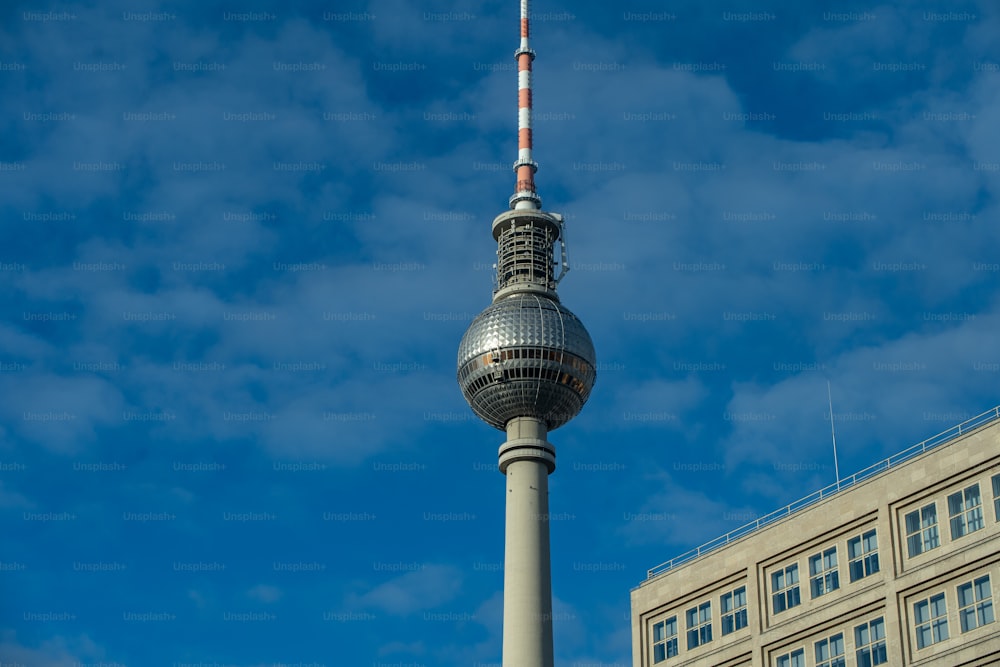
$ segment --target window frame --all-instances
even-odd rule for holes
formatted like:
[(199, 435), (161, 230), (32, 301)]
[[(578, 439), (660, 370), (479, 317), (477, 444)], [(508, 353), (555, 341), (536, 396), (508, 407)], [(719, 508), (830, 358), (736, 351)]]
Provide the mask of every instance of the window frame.
[[(686, 624), (687, 650), (691, 650), (712, 642), (711, 603), (711, 599), (687, 610), (685, 615), (686, 619)], [(697, 622), (695, 625), (691, 625), (692, 617), (692, 612)]]
[[(951, 539), (955, 540), (980, 530), (985, 527), (982, 509), (982, 499), (978, 482), (977, 482), (947, 496), (946, 504), (948, 509)], [(970, 505), (970, 497), (973, 497), (969, 492), (974, 492), (974, 503)]]
[[(848, 540), (847, 544), (849, 577), (851, 584), (864, 578), (880, 572), (877, 527)], [(874, 549), (868, 549), (868, 537), (874, 537)], [(853, 556), (852, 544), (857, 544), (859, 550), (857, 558)], [(855, 564), (858, 564), (861, 574), (855, 578)]]
[[(840, 586), (839, 579), (839, 567), (837, 553), (837, 544), (809, 557), (808, 561), (809, 569), (810, 593), (811, 599), (815, 599), (838, 590)], [(814, 565), (822, 566), (821, 570), (815, 571)], [(829, 565), (828, 559), (832, 561)]]
[[(721, 635), (725, 636), (742, 629), (748, 626), (746, 584), (732, 590), (720, 596), (720, 615)], [(737, 595), (742, 595), (742, 605), (735, 606), (738, 599)], [(731, 609), (727, 609), (727, 597), (730, 601), (729, 604), (733, 605)], [(727, 628), (727, 620), (730, 621)]]
[(949, 639), (947, 603), (945, 593), (939, 592), (913, 603), (913, 617), (917, 651), (924, 649)]
[[(771, 573), (771, 587), (772, 613), (776, 615), (795, 607), (801, 605), (800, 581), (798, 575), (798, 563), (796, 562)], [(778, 599), (782, 600), (782, 605), (779, 610), (777, 603)], [(778, 586), (779, 576), (784, 584), (780, 587)], [(791, 576), (795, 581), (787, 581)]]
[[(908, 557), (913, 558), (940, 546), (940, 534), (936, 509), (936, 500), (904, 515), (904, 531)], [(916, 516), (917, 521), (916, 529), (911, 529), (911, 523), (910, 518)], [(932, 522), (927, 522), (928, 515), (932, 518)]]
[(804, 647), (799, 647), (776, 657), (775, 662), (775, 667), (805, 667), (806, 663), (805, 658), (805, 651)]
[[(854, 626), (855, 649), (856, 663), (858, 667), (873, 667), (880, 664), (888, 664), (888, 656), (884, 617), (880, 616), (869, 620), (859, 625)], [(862, 632), (867, 635), (868, 640), (862, 643)]]
[[(846, 667), (846, 644), (843, 632), (839, 632), (814, 642), (814, 649), (815, 663), (816, 667)], [(828, 654), (825, 656), (821, 655), (821, 644)], [(832, 653), (839, 647), (840, 653)]]
[(996, 474), (991, 477), (991, 481), (993, 492), (994, 511), (995, 515), (995, 521), (1000, 522), (1000, 474)]
[[(674, 615), (653, 624), (651, 637), (653, 650), (653, 663), (657, 664), (679, 654), (679, 629), (678, 618), (675, 613)], [(657, 627), (662, 627), (664, 634), (662, 639), (657, 639)], [(657, 660), (657, 647), (663, 646), (663, 657)], [(669, 623), (673, 623), (673, 634), (668, 634)], [(671, 644), (674, 647), (671, 653)]]
[[(992, 595), (992, 584), (989, 573), (956, 586), (956, 595), (958, 611), (960, 634), (965, 634), (996, 621)], [(972, 595), (971, 601), (967, 604), (963, 604), (963, 588), (967, 588)], [(989, 595), (980, 597), (979, 584), (985, 581)], [(970, 616), (976, 621), (976, 625), (968, 626), (966, 620)], [(987, 612), (990, 620), (980, 620), (985, 618)]]

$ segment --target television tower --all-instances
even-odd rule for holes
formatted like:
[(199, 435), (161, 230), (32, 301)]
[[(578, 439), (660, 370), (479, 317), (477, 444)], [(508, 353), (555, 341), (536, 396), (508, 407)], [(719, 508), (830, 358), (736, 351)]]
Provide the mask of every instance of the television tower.
[(549, 537), (548, 476), (555, 468), (555, 449), (547, 440), (547, 433), (575, 417), (589, 397), (596, 378), (596, 358), (591, 338), (579, 319), (560, 303), (555, 287), (569, 269), (566, 259), (563, 216), (543, 211), (533, 178), (538, 166), (532, 158), (532, 64), (535, 54), (529, 45), (529, 0), (520, 0), (520, 45), (514, 54), (518, 64), (518, 157), (515, 163), (516, 185), (507, 210), (495, 217), (491, 231), (498, 245), (493, 303), (471, 322), (458, 347), (457, 377), (462, 393), (476, 414), (490, 425), (506, 432), (507, 439), (499, 449), (499, 470), (507, 477), (504, 576), (503, 667), (553, 667), (552, 614)]

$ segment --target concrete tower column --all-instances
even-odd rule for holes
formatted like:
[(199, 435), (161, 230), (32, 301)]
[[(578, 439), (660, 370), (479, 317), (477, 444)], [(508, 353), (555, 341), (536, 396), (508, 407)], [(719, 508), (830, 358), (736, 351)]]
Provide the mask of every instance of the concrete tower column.
[(553, 667), (552, 611), (548, 492), (548, 475), (555, 469), (555, 450), (546, 440), (546, 426), (542, 420), (532, 417), (517, 417), (506, 425), (507, 440), (499, 451), (499, 469), (506, 477), (506, 517), (503, 624), (503, 667)]

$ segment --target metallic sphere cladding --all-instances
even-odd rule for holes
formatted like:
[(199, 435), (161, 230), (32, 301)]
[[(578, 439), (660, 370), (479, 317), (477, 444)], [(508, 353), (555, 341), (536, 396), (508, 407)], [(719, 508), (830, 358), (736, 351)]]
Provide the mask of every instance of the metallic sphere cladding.
[(509, 420), (518, 417), (535, 417), (545, 421), (549, 430), (559, 427), (577, 415), (589, 397), (596, 378), (596, 356), (591, 338), (579, 319), (559, 302), (541, 294), (513, 293), (496, 301), (474, 319), (460, 343), (458, 354), (458, 381), (464, 396), (478, 416), (495, 428), (503, 430)]

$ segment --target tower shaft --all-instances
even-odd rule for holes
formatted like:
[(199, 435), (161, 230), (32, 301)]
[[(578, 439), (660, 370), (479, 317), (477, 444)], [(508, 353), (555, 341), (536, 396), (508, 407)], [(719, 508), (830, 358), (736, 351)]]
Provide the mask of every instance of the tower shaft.
[(548, 492), (548, 476), (555, 466), (555, 450), (546, 440), (545, 423), (536, 418), (518, 417), (507, 423), (507, 442), (500, 448), (499, 467), (507, 479), (503, 617), (503, 667), (553, 667), (552, 616)]

